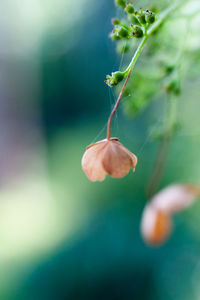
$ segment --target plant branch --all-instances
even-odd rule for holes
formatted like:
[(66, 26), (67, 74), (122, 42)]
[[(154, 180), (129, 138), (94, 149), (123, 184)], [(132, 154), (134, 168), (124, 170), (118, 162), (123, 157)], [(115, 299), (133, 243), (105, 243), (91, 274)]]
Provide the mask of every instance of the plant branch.
[(110, 115), (107, 126), (107, 140), (111, 139), (110, 138), (111, 132), (111, 122), (115, 112), (116, 112), (116, 110), (123, 95), (124, 90), (127, 84), (127, 83), (132, 71), (132, 69), (130, 69), (126, 79), (124, 83), (118, 98)]
[(168, 8), (163, 11), (160, 15), (156, 22), (146, 31), (131, 61), (127, 68), (124, 72), (126, 79), (124, 83), (118, 98), (108, 120), (107, 129), (107, 137), (108, 141), (110, 139), (111, 131), (111, 122), (114, 115), (121, 100), (129, 78), (133, 69), (148, 38), (160, 25), (168, 16), (168, 15), (185, 2), (187, 0), (183, 0), (176, 3), (172, 5)]

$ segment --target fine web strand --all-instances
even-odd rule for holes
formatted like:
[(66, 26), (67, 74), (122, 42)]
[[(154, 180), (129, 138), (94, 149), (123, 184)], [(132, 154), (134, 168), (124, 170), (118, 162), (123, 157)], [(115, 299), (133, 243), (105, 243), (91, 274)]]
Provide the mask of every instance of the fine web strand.
[(137, 157), (139, 157), (142, 153), (143, 152), (145, 147), (149, 142), (152, 136), (154, 131), (156, 130), (163, 120), (166, 114), (166, 101), (165, 103), (162, 116), (159, 119), (155, 124), (151, 130), (150, 131), (143, 143), (140, 148), (137, 154)]
[(125, 49), (127, 45), (127, 41), (126, 41), (123, 46), (123, 48), (120, 61), (119, 67), (118, 70), (119, 68), (119, 72), (121, 68), (124, 60)]
[[(112, 88), (108, 87), (108, 91), (110, 104), (110, 110), (111, 112), (116, 102), (116, 98)], [(95, 137), (90, 144), (91, 144), (95, 143), (98, 139), (103, 133), (105, 130), (107, 126), (107, 121), (106, 121), (103, 127)], [(114, 120), (114, 127), (116, 132), (118, 132), (119, 125), (118, 122), (118, 113), (116, 110)], [(126, 44), (125, 42), (123, 49), (120, 59), (119, 67), (118, 69), (120, 70), (123, 63)], [(117, 14), (118, 16), (116, 17), (119, 17), (119, 12)]]
[[(118, 115), (118, 111), (116, 110), (114, 118), (114, 129), (116, 132), (117, 134), (118, 132), (119, 124)], [(110, 96), (113, 98), (114, 104), (116, 103), (116, 99), (112, 88), (110, 90), (112, 95)], [(111, 110), (112, 112), (112, 110), (114, 106), (113, 106)]]
[(103, 127), (95, 137), (90, 144), (95, 144), (93, 143), (97, 142), (98, 139), (102, 134), (105, 130), (107, 126), (107, 121)]
[[(117, 135), (119, 128), (118, 112), (118, 110), (116, 110), (114, 118), (114, 129)], [(123, 46), (123, 50), (122, 51), (119, 65), (118, 70), (120, 71), (124, 60), (125, 48), (127, 44), (127, 42), (125, 42)], [(116, 100), (117, 102), (115, 95), (113, 91), (113, 88), (109, 88), (109, 94), (110, 98), (111, 97), (113, 98), (114, 104), (115, 106)], [(114, 106), (113, 105), (111, 108), (111, 112), (112, 110)], [(112, 94), (112, 96), (111, 96), (110, 95)], [(111, 102), (113, 103), (112, 100)], [(111, 94), (110, 92), (111, 90)]]

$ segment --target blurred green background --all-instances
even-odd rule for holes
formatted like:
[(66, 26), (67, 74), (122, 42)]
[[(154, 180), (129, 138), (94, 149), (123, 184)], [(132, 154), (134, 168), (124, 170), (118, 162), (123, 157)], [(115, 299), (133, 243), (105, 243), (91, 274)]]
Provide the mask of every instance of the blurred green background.
[[(133, 120), (125, 114), (121, 105), (113, 122), (112, 135), (119, 137), (121, 142), (138, 156), (139, 160), (136, 172), (119, 180), (110, 178), (101, 183), (91, 183), (81, 169), (81, 158), (87, 145), (105, 137), (106, 122), (114, 102), (115, 94), (104, 83), (105, 76), (118, 69), (121, 61), (125, 66), (131, 58), (118, 55), (115, 50), (115, 44), (107, 37), (112, 28), (110, 18), (120, 14), (112, 0), (93, 1), (89, 0), (1, 0), (0, 23), (0, 137), (0, 299), (4, 300), (109, 299), (148, 299), (159, 300), (200, 299), (200, 231), (199, 222), (200, 206), (198, 202), (186, 212), (176, 216), (174, 231), (170, 240), (161, 248), (151, 248), (145, 245), (139, 231), (141, 215), (146, 202), (146, 186), (152, 170), (158, 144), (150, 139), (149, 128), (158, 126), (158, 116), (162, 119), (164, 103), (164, 94), (160, 92), (147, 108)], [(194, 18), (190, 33), (190, 45), (192, 49), (184, 58), (189, 66), (183, 82), (178, 112), (182, 127), (171, 144), (166, 171), (160, 187), (176, 182), (186, 182), (199, 183), (200, 175), (199, 151), (200, 147), (199, 101), (200, 93), (199, 19)], [(152, 62), (151, 57), (141, 57), (136, 69), (136, 74)], [(159, 7), (168, 7), (170, 1), (156, 1), (150, 3)], [(198, 1), (189, 1), (187, 11), (198, 9)], [(149, 1), (136, 1), (136, 7), (148, 8)], [(183, 26), (171, 23), (168, 29), (174, 32)], [(165, 38), (164, 50), (171, 49), (167, 34)], [(173, 46), (174, 52), (178, 51), (174, 42)], [(145, 94), (146, 85), (142, 87)]]

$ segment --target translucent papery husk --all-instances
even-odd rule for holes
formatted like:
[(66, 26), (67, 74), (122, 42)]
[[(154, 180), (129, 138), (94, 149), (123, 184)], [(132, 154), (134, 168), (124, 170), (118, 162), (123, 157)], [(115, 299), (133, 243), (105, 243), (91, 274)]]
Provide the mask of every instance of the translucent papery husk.
[(189, 184), (174, 184), (167, 187), (156, 194), (146, 206), (143, 212), (141, 224), (141, 231), (143, 238), (148, 244), (153, 245), (159, 245), (165, 242), (168, 238), (172, 229), (172, 220), (173, 214), (177, 213), (183, 210), (192, 205), (196, 198), (200, 196), (200, 186), (197, 186)]
[(171, 214), (178, 212), (185, 209), (186, 208), (191, 205), (192, 205), (195, 200), (200, 194), (200, 187), (194, 185), (184, 184), (175, 184), (167, 187), (159, 192), (154, 196), (150, 202), (153, 207), (158, 210), (160, 210), (166, 213)]
[(82, 168), (85, 173), (90, 180), (93, 181), (99, 180), (100, 181), (104, 180), (106, 175), (109, 175), (116, 178), (120, 178), (124, 176), (129, 172), (130, 168), (135, 169), (137, 162), (137, 157), (121, 144), (119, 143), (117, 138), (110, 138), (109, 140), (105, 139), (94, 144), (88, 146), (83, 156), (82, 161)]
[(154, 246), (157, 246), (162, 244), (168, 239), (172, 229), (172, 224), (171, 217), (167, 214), (161, 211), (155, 210), (151, 205), (147, 205), (143, 213), (141, 224), (141, 231), (143, 238), (147, 244)]
[(107, 173), (108, 174), (113, 177), (118, 178), (124, 177), (129, 172), (130, 168), (134, 169), (137, 163), (137, 159), (135, 155), (133, 154), (121, 144), (117, 141), (113, 141), (113, 142), (107, 144), (107, 145), (104, 150), (104, 152), (102, 156), (102, 164), (104, 169)]

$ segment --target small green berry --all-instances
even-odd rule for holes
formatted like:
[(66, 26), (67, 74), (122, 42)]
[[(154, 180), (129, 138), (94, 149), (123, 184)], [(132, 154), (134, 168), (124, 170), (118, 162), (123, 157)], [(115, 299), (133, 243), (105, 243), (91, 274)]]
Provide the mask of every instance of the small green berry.
[(123, 80), (124, 78), (124, 73), (119, 71), (112, 73), (112, 77), (113, 77), (116, 83), (117, 84)]
[(148, 11), (148, 13), (146, 17), (147, 22), (150, 24), (154, 23), (155, 19), (155, 14), (152, 12)]
[(143, 12), (142, 14), (138, 16), (138, 19), (141, 24), (146, 24), (146, 20), (145, 15)]
[(116, 41), (121, 39), (118, 34), (117, 32), (111, 32), (109, 36), (112, 40)]
[(136, 38), (141, 38), (143, 35), (143, 31), (141, 27), (137, 25), (131, 27), (133, 27), (133, 33), (132, 31), (133, 36), (138, 37)]
[(135, 10), (134, 9), (133, 5), (128, 3), (127, 2), (125, 9), (125, 11), (129, 14), (133, 14)]
[(120, 6), (124, 9), (126, 7), (126, 3), (125, 0), (115, 0), (115, 4), (118, 6)]
[(122, 38), (127, 38), (129, 34), (129, 32), (126, 28), (122, 27), (121, 27), (118, 32), (119, 37)]
[(170, 81), (164, 85), (164, 89), (168, 92), (170, 93), (171, 92), (175, 94), (175, 95), (179, 95), (181, 91), (180, 83), (179, 80), (175, 79), (174, 79)]
[(137, 18), (135, 18), (137, 17), (133, 15), (129, 15), (129, 20), (131, 24), (138, 25), (140, 24)]
[(116, 18), (113, 18), (112, 20), (112, 24), (115, 25), (120, 25), (120, 20)]
[(165, 72), (168, 74), (172, 73), (174, 71), (175, 67), (176, 66), (168, 64), (167, 66), (167, 63), (164, 67)]

